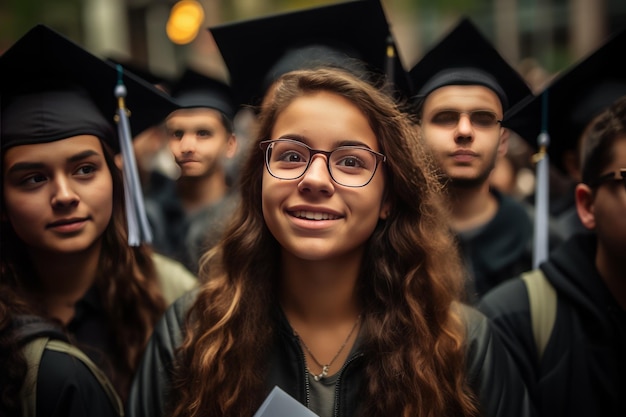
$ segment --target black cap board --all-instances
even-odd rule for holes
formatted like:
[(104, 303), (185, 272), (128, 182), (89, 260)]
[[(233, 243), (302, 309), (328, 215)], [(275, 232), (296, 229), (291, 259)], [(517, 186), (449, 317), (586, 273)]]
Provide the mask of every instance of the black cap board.
[(409, 77), (413, 86), (412, 97), (417, 100), (422, 99), (438, 88), (449, 85), (483, 85), (493, 90), (499, 97), (505, 112), (509, 108), (532, 93), (531, 89), (523, 78), (501, 55), (490, 42), (467, 17), (462, 17), (455, 27), (435, 45), (425, 53), (423, 57), (409, 70)]
[(507, 116), (505, 125), (513, 130), (536, 148), (538, 134), (545, 130), (549, 136), (549, 143), (547, 149), (551, 163), (565, 173), (562, 157), (566, 151), (577, 149), (579, 139), (588, 123), (603, 110), (619, 97), (626, 94), (626, 72), (617, 62), (626, 52), (626, 27), (615, 34), (593, 52), (554, 78), (550, 84), (546, 86), (542, 92), (518, 104)]
[(399, 56), (382, 6), (378, 0), (356, 0), (215, 26), (209, 29), (215, 40), (230, 74), (230, 83), (235, 93), (235, 98), (239, 104), (258, 104), (270, 82), (288, 70), (313, 67), (317, 65), (334, 65), (359, 73), (364, 69), (377, 80), (388, 72), (392, 74), (393, 94), (407, 90), (409, 82)]
[(36, 25), (12, 45), (0, 58), (1, 77), (0, 82), (1, 117), (0, 136), (2, 149), (20, 144), (50, 142), (81, 134), (93, 134), (107, 141), (116, 152), (121, 147), (117, 138), (115, 116), (118, 106), (115, 90), (120, 79), (128, 90), (125, 99), (126, 108), (130, 111), (131, 134), (135, 136), (149, 127), (162, 121), (176, 106), (169, 96), (139, 77), (110, 62), (102, 60), (45, 25)]
[(175, 102), (182, 108), (189, 108), (200, 107), (211, 108), (220, 111), (230, 120), (234, 118), (237, 108), (235, 104), (233, 94), (229, 85), (215, 78), (210, 77), (199, 72), (191, 68), (186, 68), (184, 72), (172, 87), (171, 94)]
[(155, 85), (166, 92), (170, 90), (173, 82), (173, 78), (158, 72), (150, 69), (147, 64), (141, 63), (131, 58), (124, 58), (117, 56), (110, 55), (105, 58), (105, 60), (115, 65), (122, 65), (126, 73), (127, 71), (137, 76), (151, 84)]

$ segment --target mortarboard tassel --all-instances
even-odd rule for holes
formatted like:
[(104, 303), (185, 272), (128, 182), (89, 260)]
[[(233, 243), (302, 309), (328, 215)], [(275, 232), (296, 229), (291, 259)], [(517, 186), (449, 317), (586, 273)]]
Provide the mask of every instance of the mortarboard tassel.
[(549, 236), (548, 231), (549, 213), (549, 157), (547, 151), (549, 145), (550, 139), (547, 129), (547, 116), (548, 100), (547, 91), (542, 94), (542, 129), (537, 139), (538, 151), (533, 157), (533, 161), (536, 165), (535, 211), (534, 235), (533, 250), (533, 268), (537, 268), (540, 264), (548, 258), (548, 244)]
[(126, 209), (128, 228), (128, 244), (131, 246), (138, 246), (143, 242), (152, 243), (152, 235), (147, 217), (145, 211), (142, 189), (137, 169), (128, 117), (128, 109), (126, 109), (125, 100), (127, 93), (126, 87), (123, 82), (123, 71), (122, 66), (118, 64), (118, 80), (115, 90), (115, 95), (118, 100), (118, 106), (116, 118), (121, 151), (123, 160), (123, 171)]

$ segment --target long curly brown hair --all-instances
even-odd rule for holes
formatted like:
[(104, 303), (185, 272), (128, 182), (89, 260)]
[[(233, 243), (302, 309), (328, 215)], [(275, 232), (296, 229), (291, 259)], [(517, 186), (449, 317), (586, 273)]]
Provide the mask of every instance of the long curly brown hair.
[(3, 371), (0, 374), (0, 416), (22, 415), (22, 406), (20, 396), (20, 390), (27, 372), (27, 364), (21, 349), (18, 348), (18, 342), (14, 330), (14, 317), (19, 314), (29, 314), (32, 310), (27, 303), (22, 300), (13, 292), (11, 288), (0, 282), (0, 367)]
[(186, 331), (176, 364), (172, 388), (175, 398), (172, 415), (194, 417), (214, 415), (227, 416), (252, 415), (264, 398), (263, 366), (273, 337), (271, 306), (278, 303), (279, 245), (265, 225), (261, 207), (262, 176), (264, 167), (263, 154), (258, 148), (258, 141), (269, 138), (277, 117), (296, 98), (324, 90), (345, 97), (362, 111), (377, 136), (382, 154), (386, 154), (386, 197), (391, 201), (392, 209), (387, 219), (379, 223), (368, 241), (357, 289), (365, 314), (361, 336), (366, 358), (362, 416), (477, 416), (477, 400), (468, 383), (464, 369), (465, 333), (462, 321), (454, 306), (463, 294), (462, 267), (447, 225), (447, 216), (440, 185), (435, 174), (435, 166), (418, 140), (415, 128), (396, 102), (378, 88), (339, 69), (296, 70), (281, 77), (266, 97), (260, 109), (258, 135), (241, 173), (241, 203), (221, 243), (202, 258), (200, 276), (203, 283), (197, 298), (187, 316)]
[[(113, 181), (113, 213), (103, 236), (103, 243), (95, 285), (98, 289), (109, 327), (110, 334), (114, 341), (114, 353), (109, 359), (114, 370), (109, 376), (121, 397), (126, 400), (133, 374), (137, 367), (155, 323), (165, 310), (165, 304), (157, 278), (150, 248), (146, 246), (130, 247), (127, 242), (127, 232), (122, 173), (114, 162), (112, 149), (101, 139), (107, 165), (111, 173)], [(0, 258), (0, 281), (2, 285), (10, 287), (17, 294), (27, 295), (37, 284), (37, 277), (29, 259), (29, 252), (23, 241), (17, 237), (9, 221), (3, 218), (0, 224), (2, 251)], [(38, 310), (37, 313), (45, 317), (47, 312)], [(4, 210), (4, 192), (2, 192), (2, 210)]]

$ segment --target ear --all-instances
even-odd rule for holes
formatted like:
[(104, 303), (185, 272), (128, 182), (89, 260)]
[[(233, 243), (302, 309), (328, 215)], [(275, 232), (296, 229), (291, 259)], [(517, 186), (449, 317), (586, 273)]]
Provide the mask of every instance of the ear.
[(230, 159), (231, 158), (233, 158), (236, 153), (238, 147), (238, 143), (236, 137), (236, 136), (233, 132), (227, 140), (227, 146), (226, 157)]
[(590, 230), (594, 229), (596, 225), (595, 221), (594, 204), (594, 199), (593, 192), (590, 187), (585, 184), (579, 183), (575, 189), (575, 202), (578, 215), (579, 218), (584, 227)]
[(501, 127), (500, 130), (500, 139), (498, 147), (498, 156), (503, 156), (507, 154), (509, 143), (509, 139), (510, 133), (509, 129)]
[(388, 217), (390, 213), (391, 209), (391, 203), (386, 199), (381, 206), (379, 213), (379, 218), (382, 220), (386, 220)]

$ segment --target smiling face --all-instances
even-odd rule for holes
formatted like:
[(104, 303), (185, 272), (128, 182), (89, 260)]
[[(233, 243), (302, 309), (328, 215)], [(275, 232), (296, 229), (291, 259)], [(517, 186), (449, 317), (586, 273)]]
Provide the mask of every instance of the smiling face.
[(231, 158), (236, 150), (236, 141), (234, 136), (224, 127), (220, 113), (215, 110), (207, 108), (178, 109), (167, 118), (166, 125), (170, 149), (181, 171), (181, 177), (205, 177), (222, 170), (224, 158)]
[[(353, 188), (340, 185), (333, 181), (328, 170), (326, 156), (318, 153), (313, 158), (307, 171), (301, 177), (291, 180), (278, 179), (269, 174), (266, 168), (263, 172), (262, 199), (263, 214), (268, 227), (285, 251), (298, 258), (310, 260), (323, 260), (361, 252), (377, 223), (387, 210), (383, 200), (385, 182), (383, 170), (379, 167), (370, 183), (363, 187)], [(271, 139), (287, 138), (299, 141), (314, 149), (329, 151), (346, 144), (364, 146), (380, 153), (376, 136), (362, 112), (353, 104), (341, 96), (325, 91), (298, 97), (280, 113), (273, 128)]]
[(499, 98), (491, 89), (481, 86), (461, 86), (453, 85), (439, 88), (428, 95), (423, 106), (421, 129), (421, 136), (432, 152), (446, 176), (451, 179), (453, 185), (469, 184), (474, 185), (482, 185), (488, 178), (490, 173), (494, 167), (497, 156), (506, 153), (508, 132), (498, 124), (490, 126), (483, 126), (471, 122), (468, 113), (461, 114), (458, 123), (451, 125), (436, 124), (437, 117), (445, 111), (469, 112), (484, 111), (496, 114), (497, 119), (502, 119), (502, 108)]
[(21, 239), (32, 249), (41, 251), (69, 253), (82, 251), (93, 246), (95, 242), (99, 242), (112, 216), (113, 204), (113, 185), (111, 173), (107, 165), (100, 140), (96, 136), (82, 135), (48, 143), (14, 146), (5, 152), (3, 163), (3, 177), (5, 212), (4, 216), (11, 224), (17, 235)]

